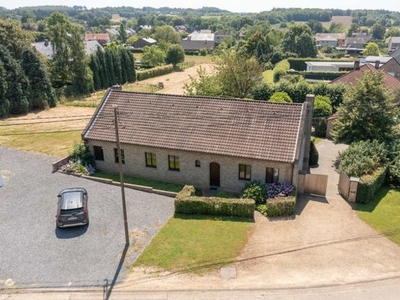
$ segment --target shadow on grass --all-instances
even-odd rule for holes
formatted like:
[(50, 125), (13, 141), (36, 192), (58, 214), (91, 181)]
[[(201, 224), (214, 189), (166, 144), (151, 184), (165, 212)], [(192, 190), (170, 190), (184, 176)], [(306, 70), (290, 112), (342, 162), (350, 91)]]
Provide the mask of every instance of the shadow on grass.
[(367, 203), (351, 203), (351, 206), (353, 210), (364, 212), (373, 212), (380, 202), (387, 194), (390, 190), (390, 187), (386, 186), (383, 186), (373, 198), (372, 200)]

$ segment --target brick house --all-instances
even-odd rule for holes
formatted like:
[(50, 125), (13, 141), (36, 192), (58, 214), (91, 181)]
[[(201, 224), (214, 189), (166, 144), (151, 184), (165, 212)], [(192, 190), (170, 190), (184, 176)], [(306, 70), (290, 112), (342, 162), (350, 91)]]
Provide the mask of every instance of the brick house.
[(128, 92), (112, 88), (107, 91), (92, 118), (82, 133), (82, 138), (95, 157), (97, 168), (105, 172), (119, 174), (114, 113), (118, 106), (118, 127), (124, 174), (130, 176), (183, 184), (190, 184), (200, 188), (219, 188), (226, 191), (240, 191), (246, 183), (252, 180), (258, 180), (262, 182), (289, 182), (296, 186), (299, 172), (309, 171), (309, 154), (312, 116), (314, 96), (309, 94), (304, 104), (292, 103), (273, 103), (265, 101), (234, 99)]

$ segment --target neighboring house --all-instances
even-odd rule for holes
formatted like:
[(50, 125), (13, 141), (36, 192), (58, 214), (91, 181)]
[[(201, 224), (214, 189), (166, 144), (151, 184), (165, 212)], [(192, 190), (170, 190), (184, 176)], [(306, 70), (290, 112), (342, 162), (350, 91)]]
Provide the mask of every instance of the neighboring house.
[(390, 57), (390, 60), (389, 60), (380, 67), (380, 69), (384, 71), (390, 75), (395, 77), (398, 79), (400, 79), (400, 61), (392, 57)]
[(328, 46), (337, 47), (341, 47), (345, 46), (346, 34), (344, 33), (316, 33), (316, 43), (318, 47)]
[(199, 31), (195, 31), (188, 35), (189, 36), (185, 39), (187, 40), (196, 41), (215, 41), (215, 34), (210, 32), (212, 31), (210, 30), (203, 30)]
[(149, 37), (147, 38), (141, 38), (134, 42), (133, 45), (134, 48), (142, 48), (146, 46), (153, 46), (157, 44), (157, 41), (154, 39)]
[(221, 42), (225, 37), (230, 36), (230, 32), (228, 31), (217, 31), (216, 33), (215, 31), (214, 38), (215, 45), (216, 43), (217, 45), (221, 43)]
[(397, 50), (399, 47), (400, 49), (400, 37), (390, 37), (388, 44), (388, 50), (391, 52)]
[(99, 44), (104, 45), (110, 42), (110, 37), (108, 33), (86, 33), (84, 38), (86, 42), (87, 41), (97, 41)]
[(210, 52), (214, 50), (215, 46), (215, 42), (213, 41), (198, 41), (186, 40), (182, 40), (181, 39), (180, 44), (183, 48), (185, 52), (198, 51), (204, 48), (208, 50)]
[(309, 72), (314, 71), (331, 72), (348, 71), (352, 70), (354, 67), (354, 62), (350, 62), (330, 61), (306, 61), (307, 69), (305, 70)]
[(375, 66), (368, 63), (361, 66), (359, 61), (354, 61), (354, 69), (350, 72), (339, 77), (331, 81), (330, 84), (342, 83), (346, 85), (356, 85), (359, 79), (363, 77), (365, 72), (369, 71), (373, 72), (377, 72), (382, 71), (383, 73), (383, 78), (384, 84), (387, 89), (394, 89), (400, 86), (400, 80), (389, 74), (383, 70), (379, 69), (379, 62), (377, 62)]
[(391, 54), (390, 56), (394, 58), (398, 61), (400, 62), (400, 48), (399, 48), (392, 53)]
[[(243, 99), (201, 97), (148, 93), (127, 92), (111, 88), (106, 93), (91, 119), (82, 133), (82, 138), (95, 158), (97, 168), (108, 173), (119, 173), (116, 131), (114, 124), (118, 124), (118, 129), (124, 175), (181, 184), (190, 184), (200, 188), (219, 188), (226, 191), (240, 192), (247, 183), (253, 180), (264, 182), (286, 182), (297, 186), (300, 173), (309, 172), (309, 156), (312, 116), (314, 96), (309, 94), (304, 103), (276, 103)], [(118, 107), (118, 121), (113, 118)]]
[(118, 36), (119, 34), (118, 30), (117, 30), (113, 28), (107, 28), (109, 29), (105, 29), (105, 30), (109, 35), (112, 38), (114, 38)]
[(361, 36), (352, 37), (348, 37), (346, 38), (345, 47), (348, 48), (363, 49), (371, 40), (372, 42), (372, 38), (371, 36), (363, 35), (359, 35)]
[(374, 65), (375, 67), (379, 62), (379, 68), (389, 61), (392, 58), (389, 56), (367, 56), (365, 57), (360, 59), (360, 63), (362, 64), (369, 63)]
[(174, 28), (177, 32), (181, 34), (185, 34), (187, 33), (187, 29), (186, 26), (182, 25), (176, 25), (178, 26), (174, 26)]
[[(50, 42), (46, 40), (47, 41), (41, 42), (37, 42), (30, 44), (34, 47), (35, 47), (38, 52), (49, 59), (52, 59), (53, 54), (53, 50)], [(96, 41), (84, 41), (83, 44), (84, 42), (85, 51), (86, 55), (91, 55), (92, 53), (96, 52), (98, 48), (103, 49), (103, 47)]]

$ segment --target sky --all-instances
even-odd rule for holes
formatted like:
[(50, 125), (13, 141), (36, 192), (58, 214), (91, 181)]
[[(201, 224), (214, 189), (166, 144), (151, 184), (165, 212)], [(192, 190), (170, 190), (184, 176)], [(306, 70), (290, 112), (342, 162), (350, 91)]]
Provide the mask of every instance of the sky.
[(251, 12), (258, 13), (264, 11), (268, 11), (274, 8), (324, 8), (347, 9), (382, 9), (400, 12), (400, 1), (393, 1), (361, 0), (336, 0), (332, 1), (310, 0), (294, 1), (296, 0), (247, 0), (243, 1), (239, 0), (194, 0), (196, 1), (158, 0), (135, 1), (129, 0), (114, 0), (110, 1), (102, 0), (15, 0), (11, 1), (1, 1), (0, 6), (10, 9), (21, 7), (46, 5), (85, 6), (89, 9), (92, 8), (127, 6), (138, 8), (142, 8), (143, 6), (156, 8), (163, 7), (188, 8), (215, 7), (233, 12)]

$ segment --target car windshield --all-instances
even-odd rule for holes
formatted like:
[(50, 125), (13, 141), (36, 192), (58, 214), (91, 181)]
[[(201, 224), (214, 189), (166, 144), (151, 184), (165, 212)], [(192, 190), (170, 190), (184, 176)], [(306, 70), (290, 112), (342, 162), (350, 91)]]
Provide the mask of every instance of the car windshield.
[(72, 192), (67, 192), (62, 194), (61, 201), (61, 209), (64, 210), (68, 210), (73, 209), (82, 208), (82, 192), (78, 191), (70, 191)]

